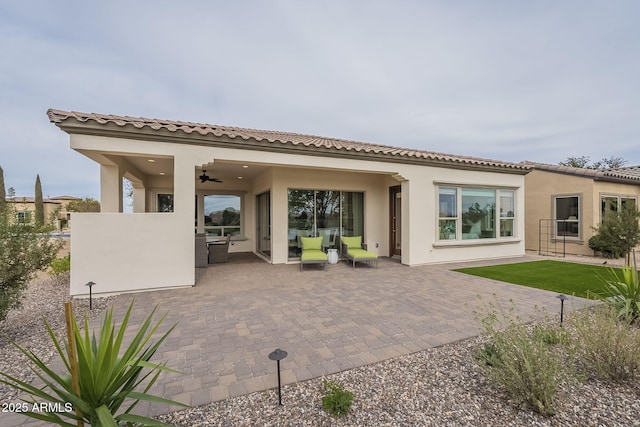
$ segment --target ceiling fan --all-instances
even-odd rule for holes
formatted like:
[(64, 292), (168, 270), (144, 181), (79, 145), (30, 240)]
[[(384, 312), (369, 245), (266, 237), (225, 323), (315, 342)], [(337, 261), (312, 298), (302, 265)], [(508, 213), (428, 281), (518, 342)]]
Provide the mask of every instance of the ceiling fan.
[(209, 181), (220, 183), (222, 183), (223, 182), (219, 179), (214, 177), (211, 177), (207, 176), (206, 171), (207, 170), (202, 170), (203, 174), (199, 176), (201, 183), (203, 183)]

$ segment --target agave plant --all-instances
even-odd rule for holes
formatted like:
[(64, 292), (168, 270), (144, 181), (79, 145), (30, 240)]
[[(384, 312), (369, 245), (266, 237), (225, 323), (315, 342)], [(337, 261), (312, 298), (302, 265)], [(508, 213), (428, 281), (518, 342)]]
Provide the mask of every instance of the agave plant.
[[(36, 408), (45, 403), (54, 408), (67, 408), (57, 412), (26, 411), (24, 415), (62, 426), (74, 427), (81, 421), (93, 426), (110, 426), (129, 425), (162, 426), (167, 425), (156, 420), (131, 413), (140, 400), (183, 406), (187, 405), (147, 393), (163, 371), (178, 372), (166, 367), (166, 363), (158, 364), (149, 362), (160, 345), (175, 327), (174, 325), (154, 343), (151, 338), (165, 318), (166, 314), (152, 326), (152, 319), (157, 307), (148, 316), (128, 346), (123, 346), (123, 341), (133, 305), (132, 301), (118, 331), (113, 320), (112, 309), (107, 310), (97, 338), (95, 331), (90, 337), (88, 320), (85, 313), (83, 332), (73, 318), (72, 325), (77, 351), (77, 362), (79, 393), (74, 390), (71, 374), (72, 364), (65, 350), (46, 321), (45, 325), (57, 352), (66, 367), (66, 374), (58, 374), (32, 352), (17, 344), (13, 343), (31, 362), (30, 369), (44, 383), (44, 387), (38, 387), (1, 372), (0, 381), (30, 396), (29, 407)], [(69, 349), (69, 343), (64, 341), (64, 347)]]
[(614, 269), (610, 269), (610, 277), (606, 279), (607, 291), (604, 297), (609, 302), (616, 308), (619, 317), (631, 322), (640, 320), (640, 285), (637, 268), (628, 266), (622, 268), (619, 276)]

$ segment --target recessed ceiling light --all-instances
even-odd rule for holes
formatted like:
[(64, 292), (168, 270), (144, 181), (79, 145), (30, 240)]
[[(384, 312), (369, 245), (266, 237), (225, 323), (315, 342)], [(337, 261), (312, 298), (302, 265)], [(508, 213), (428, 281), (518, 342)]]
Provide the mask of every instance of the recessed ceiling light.
[(243, 179), (243, 176), (238, 176), (238, 179)]
[(250, 167), (247, 165), (243, 165), (242, 167), (246, 169), (246, 168)]
[(158, 174), (163, 176), (166, 174), (163, 172), (161, 172)]
[(154, 163), (156, 161), (153, 159), (148, 159), (147, 161), (150, 163)]

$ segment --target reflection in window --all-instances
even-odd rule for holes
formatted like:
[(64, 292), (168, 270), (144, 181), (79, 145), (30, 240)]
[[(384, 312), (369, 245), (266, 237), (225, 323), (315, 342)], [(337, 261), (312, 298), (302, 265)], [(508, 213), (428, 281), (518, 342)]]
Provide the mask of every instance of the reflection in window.
[(515, 190), (483, 188), (440, 186), (438, 190), (438, 240), (465, 240), (492, 239), (506, 237), (515, 237)]
[(605, 220), (604, 219), (609, 213), (621, 211), (627, 208), (636, 208), (636, 199), (631, 197), (627, 197), (614, 195), (607, 195), (605, 196), (601, 196), (601, 221)]
[(472, 239), (495, 238), (495, 207), (496, 203), (495, 190), (467, 188), (462, 188), (462, 240)]
[(323, 237), (322, 245), (324, 249), (338, 248), (340, 236), (353, 236), (358, 235), (363, 236), (364, 228), (364, 193), (358, 192), (347, 192), (332, 190), (309, 190), (289, 189), (288, 194), (288, 224), (289, 258), (299, 257), (301, 253), (301, 237)]
[(241, 224), (241, 197), (234, 195), (209, 195), (204, 197), (204, 211), (205, 231), (208, 236), (218, 236), (220, 237), (229, 235), (234, 236), (238, 236), (242, 235)]
[(439, 190), (439, 240), (449, 240), (456, 239), (457, 221), (457, 188), (441, 187)]
[(157, 194), (157, 212), (174, 212), (174, 194)]

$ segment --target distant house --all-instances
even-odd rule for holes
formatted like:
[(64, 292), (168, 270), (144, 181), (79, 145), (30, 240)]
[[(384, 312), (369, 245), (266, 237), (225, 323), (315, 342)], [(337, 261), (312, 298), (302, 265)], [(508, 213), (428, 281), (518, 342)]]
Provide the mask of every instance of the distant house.
[(525, 204), (526, 208), (526, 249), (532, 251), (587, 255), (595, 254), (588, 246), (589, 239), (594, 235), (594, 227), (598, 226), (609, 212), (617, 211), (627, 205), (637, 206), (640, 195), (640, 166), (603, 170), (598, 170), (534, 163), (528, 163), (532, 170), (525, 178), (526, 194)]
[[(70, 202), (79, 199), (71, 196), (58, 196), (43, 199), (44, 214), (45, 222), (52, 222), (58, 231), (64, 231), (70, 229), (70, 214), (66, 209)], [(15, 196), (6, 200), (13, 204), (16, 217), (15, 222), (31, 224), (35, 222), (35, 197), (25, 197)]]
[[(271, 264), (300, 262), (300, 236), (322, 236), (324, 248), (339, 248), (340, 236), (361, 236), (370, 250), (383, 257), (394, 257), (407, 266), (437, 263), (520, 256), (524, 254), (524, 175), (530, 170), (526, 165), (308, 135), (186, 122), (49, 110), (49, 120), (70, 135), (70, 147), (100, 164), (101, 213), (73, 214), (71, 294), (87, 295), (86, 282), (95, 281), (93, 293), (114, 293), (195, 285), (195, 234), (206, 232), (209, 237), (231, 235), (231, 252), (252, 252)], [(123, 213), (123, 177), (133, 183), (133, 213)]]

